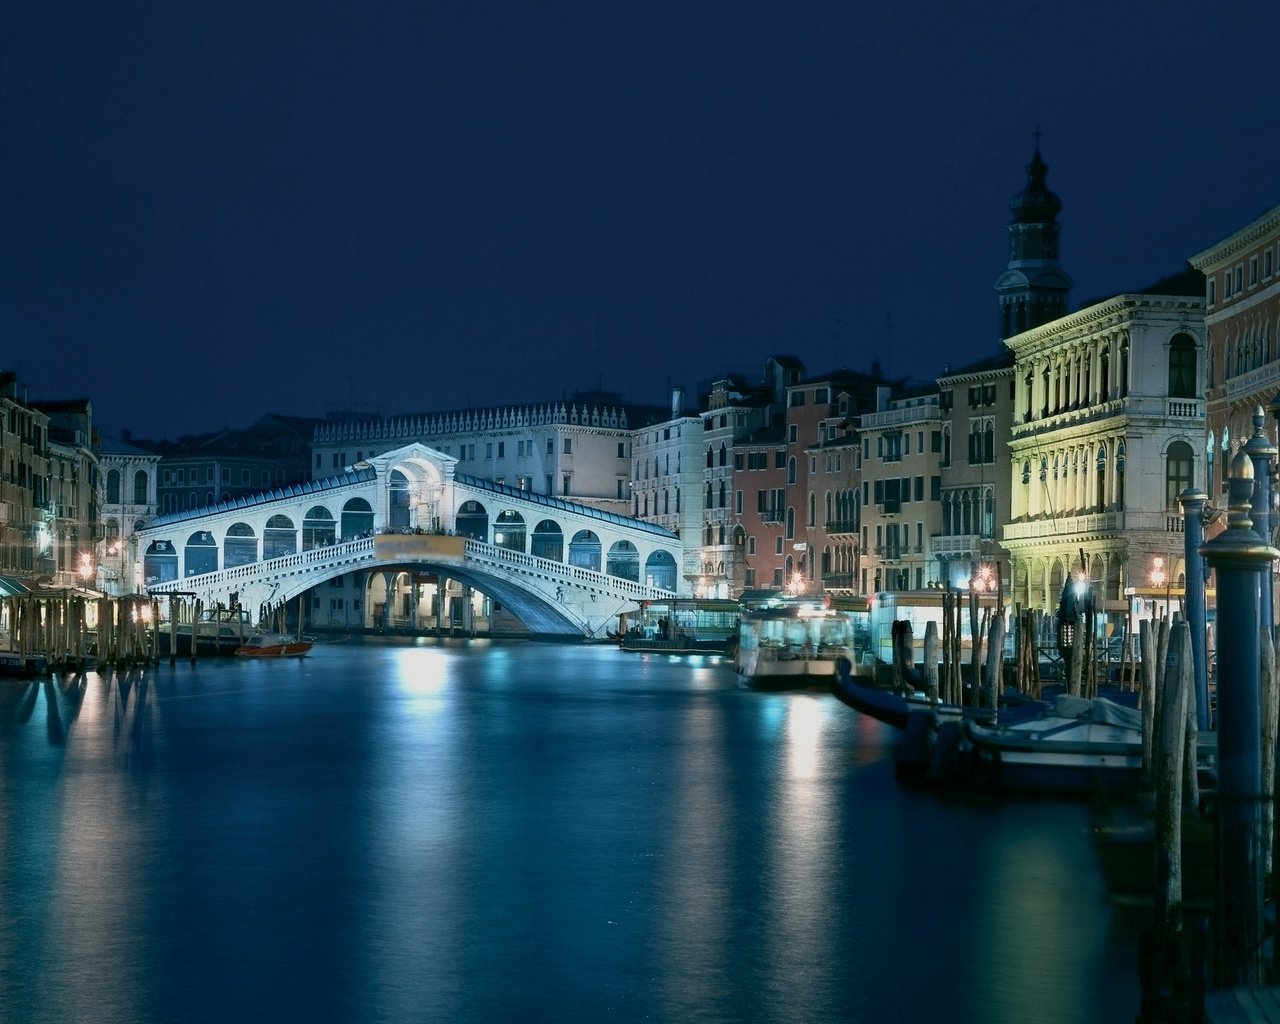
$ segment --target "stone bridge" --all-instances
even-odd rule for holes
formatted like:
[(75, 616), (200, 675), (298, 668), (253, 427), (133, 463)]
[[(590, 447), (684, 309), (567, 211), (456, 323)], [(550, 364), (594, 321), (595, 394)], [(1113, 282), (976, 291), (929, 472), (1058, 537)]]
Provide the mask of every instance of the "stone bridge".
[(438, 610), (447, 579), (484, 593), (521, 621), (535, 636), (599, 638), (642, 602), (684, 593), (678, 569), (682, 559), (681, 539), (663, 528), (579, 502), (532, 493), (456, 472), (457, 459), (416, 443), (357, 464), (336, 476), (155, 518), (136, 535), (144, 585), (150, 594), (193, 593), (207, 608), (236, 601), (262, 620), (318, 585), (351, 574), (381, 574), (386, 588), (381, 622), (367, 618), (370, 605), (361, 609), (362, 626), (382, 626), (391, 612), (393, 582), (409, 580), (415, 621), (421, 580), (436, 580)]

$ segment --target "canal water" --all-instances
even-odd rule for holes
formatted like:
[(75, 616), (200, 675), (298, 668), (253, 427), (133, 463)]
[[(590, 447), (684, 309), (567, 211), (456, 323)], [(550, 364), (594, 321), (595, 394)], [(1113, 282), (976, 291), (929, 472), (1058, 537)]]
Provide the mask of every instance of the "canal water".
[(893, 781), (893, 732), (821, 693), (751, 693), (720, 661), (627, 654), (612, 648), (458, 641), (412, 647), (373, 643), (317, 646), (303, 661), (267, 663), (230, 660), (31, 683), (0, 679), (0, 1020), (27, 1022), (624, 1022), (888, 1022), (1129, 1024), (1140, 1008), (1135, 955), (1140, 914), (1109, 905), (1088, 835), (1088, 808), (1078, 803), (957, 799), (904, 790)]

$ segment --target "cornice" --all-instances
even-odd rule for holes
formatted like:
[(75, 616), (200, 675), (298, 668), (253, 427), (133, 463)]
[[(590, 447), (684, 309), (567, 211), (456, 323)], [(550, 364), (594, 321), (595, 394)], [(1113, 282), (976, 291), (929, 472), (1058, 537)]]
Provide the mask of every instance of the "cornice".
[(1236, 254), (1250, 247), (1263, 237), (1280, 227), (1280, 204), (1268, 210), (1255, 220), (1214, 245), (1189, 258), (1188, 262), (1196, 269), (1204, 272), (1206, 267), (1228, 260)]
[(1071, 342), (1083, 340), (1090, 334), (1105, 329), (1121, 328), (1132, 324), (1144, 313), (1185, 313), (1189, 310), (1199, 313), (1203, 325), (1204, 298), (1196, 296), (1168, 296), (1127, 293), (1106, 300), (1060, 318), (1049, 323), (1006, 339), (1005, 343), (1013, 350), (1017, 360)]

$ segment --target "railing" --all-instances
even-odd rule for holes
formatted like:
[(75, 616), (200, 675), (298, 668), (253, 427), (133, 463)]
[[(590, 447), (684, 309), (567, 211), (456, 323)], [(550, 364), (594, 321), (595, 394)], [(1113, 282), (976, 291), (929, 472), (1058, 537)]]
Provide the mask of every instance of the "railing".
[(825, 529), (828, 534), (849, 534), (856, 533), (858, 529), (856, 521), (851, 520), (833, 520), (826, 523)]
[(554, 581), (569, 580), (595, 589), (617, 591), (640, 600), (657, 600), (675, 596), (675, 591), (670, 591), (589, 569), (543, 558), (469, 539), (466, 543), (466, 557), (470, 560), (502, 566), (504, 568), (519, 567)]

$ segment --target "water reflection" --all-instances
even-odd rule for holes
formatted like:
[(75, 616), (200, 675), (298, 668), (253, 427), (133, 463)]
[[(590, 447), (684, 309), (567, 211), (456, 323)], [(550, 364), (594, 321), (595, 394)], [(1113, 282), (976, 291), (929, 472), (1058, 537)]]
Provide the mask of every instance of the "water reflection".
[(544, 645), (319, 646), (303, 662), (274, 666), (214, 662), (0, 686), (0, 1005), (12, 1020), (252, 1021), (315, 1020), (490, 1022), (494, 1020), (759, 1022), (922, 1020), (1120, 1022), (1137, 1012), (1129, 936), (1113, 933), (1078, 807), (965, 803), (901, 789), (893, 780), (891, 736), (825, 695), (744, 692), (725, 665)]

